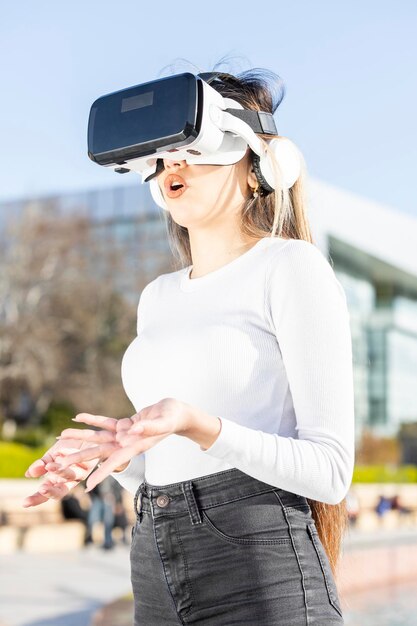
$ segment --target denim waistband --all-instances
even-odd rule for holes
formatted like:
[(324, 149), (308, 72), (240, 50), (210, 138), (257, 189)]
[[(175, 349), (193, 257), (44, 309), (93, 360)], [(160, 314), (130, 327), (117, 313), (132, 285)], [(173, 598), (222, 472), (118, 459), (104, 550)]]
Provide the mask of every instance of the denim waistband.
[(150, 513), (155, 517), (184, 513), (188, 511), (193, 523), (201, 523), (200, 510), (235, 501), (253, 495), (274, 491), (278, 494), (283, 507), (307, 505), (307, 501), (305, 497), (273, 486), (257, 479), (236, 468), (227, 470), (193, 479), (167, 485), (153, 485), (144, 480), (139, 486), (134, 498), (134, 505), (137, 516), (141, 517), (143, 511)]

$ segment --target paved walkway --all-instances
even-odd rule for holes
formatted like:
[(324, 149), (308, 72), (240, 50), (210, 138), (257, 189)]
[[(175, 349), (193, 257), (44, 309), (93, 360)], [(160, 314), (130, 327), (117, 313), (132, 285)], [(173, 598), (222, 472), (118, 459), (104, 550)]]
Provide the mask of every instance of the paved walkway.
[(100, 607), (126, 594), (131, 592), (130, 575), (129, 546), (117, 545), (113, 550), (105, 551), (93, 546), (75, 552), (56, 554), (26, 554), (21, 552), (14, 554), (0, 556), (0, 624), (7, 626), (90, 626), (93, 614)]
[[(0, 626), (90, 626), (93, 615), (97, 610), (131, 592), (130, 575), (129, 546), (117, 545), (114, 550), (104, 551), (98, 547), (90, 546), (84, 550), (69, 553), (33, 555), (19, 552), (14, 555), (0, 555)], [(364, 533), (351, 529), (345, 540), (346, 553), (357, 547), (407, 543), (415, 544), (417, 540), (417, 528), (386, 531), (380, 530), (373, 533)], [(104, 610), (102, 623), (111, 626), (127, 626), (134, 621), (128, 617), (129, 603), (123, 601)], [(356, 626), (355, 622), (349, 621), (349, 625)]]

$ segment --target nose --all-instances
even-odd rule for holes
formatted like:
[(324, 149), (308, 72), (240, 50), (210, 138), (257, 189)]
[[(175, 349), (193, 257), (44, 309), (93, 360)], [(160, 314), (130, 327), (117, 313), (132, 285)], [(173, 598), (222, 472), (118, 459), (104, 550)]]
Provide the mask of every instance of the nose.
[(182, 169), (187, 166), (186, 160), (179, 160), (163, 159), (164, 167), (167, 170), (173, 170)]

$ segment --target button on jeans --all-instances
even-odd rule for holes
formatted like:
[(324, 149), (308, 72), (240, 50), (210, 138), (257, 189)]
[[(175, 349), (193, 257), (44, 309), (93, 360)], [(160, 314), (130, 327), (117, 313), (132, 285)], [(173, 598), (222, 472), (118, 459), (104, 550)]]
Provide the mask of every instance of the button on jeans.
[(327, 556), (320, 539), (306, 498), (264, 483), (235, 468), (198, 478), (164, 486), (151, 485), (145, 481), (140, 484), (134, 499), (137, 521), (132, 529), (131, 560), (131, 579), (134, 596), (134, 626), (158, 626), (182, 624), (194, 624), (212, 626), (341, 626), (344, 621), (336, 586)]

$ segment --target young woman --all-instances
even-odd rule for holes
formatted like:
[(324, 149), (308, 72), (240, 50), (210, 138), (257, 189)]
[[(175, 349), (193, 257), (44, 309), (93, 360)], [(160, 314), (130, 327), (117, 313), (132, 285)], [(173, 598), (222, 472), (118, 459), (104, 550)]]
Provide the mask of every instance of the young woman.
[[(290, 188), (278, 184), (274, 193), (263, 193), (253, 166), (253, 155), (249, 147), (243, 159), (232, 165), (189, 165), (185, 160), (164, 159), (156, 179), (166, 206), (169, 240), (180, 261), (180, 270), (158, 276), (143, 289), (138, 308), (138, 335), (126, 351), (122, 364), (123, 385), (138, 413), (123, 420), (81, 413), (76, 419), (97, 429), (65, 429), (59, 442), (29, 468), (26, 476), (46, 476), (40, 490), (26, 499), (25, 506), (33, 506), (51, 498), (60, 498), (85, 477), (89, 489), (111, 473), (134, 497), (137, 520), (132, 532), (131, 575), (135, 604), (135, 625), (190, 624), (280, 626), (331, 626), (345, 623), (335, 581), (336, 566), (347, 521), (345, 498), (351, 482), (354, 462), (354, 419), (351, 338), (345, 294), (328, 261), (312, 242), (303, 190), (305, 167)], [(244, 108), (274, 113), (284, 94), (275, 95), (271, 74), (253, 70), (234, 76), (222, 74), (210, 84), (224, 96), (238, 101)]]

